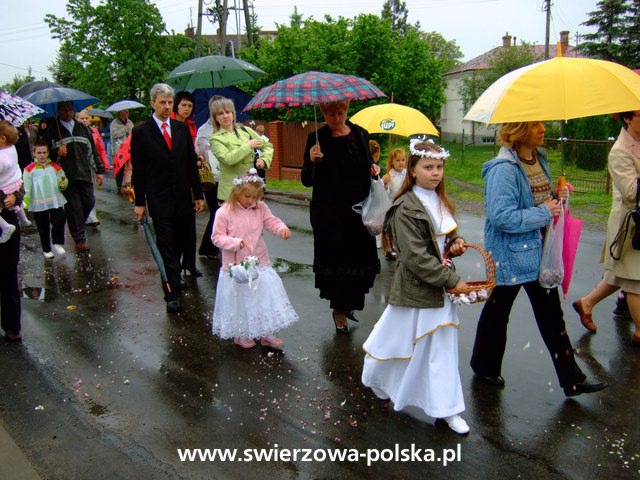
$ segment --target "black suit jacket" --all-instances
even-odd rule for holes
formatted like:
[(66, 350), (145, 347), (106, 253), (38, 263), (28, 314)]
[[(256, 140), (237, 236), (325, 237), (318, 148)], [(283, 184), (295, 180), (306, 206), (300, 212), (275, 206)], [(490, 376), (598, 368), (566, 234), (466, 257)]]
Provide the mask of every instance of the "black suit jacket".
[(169, 148), (161, 132), (153, 118), (149, 118), (146, 122), (133, 129), (131, 143), (132, 181), (136, 197), (135, 206), (147, 206), (150, 217), (171, 217), (175, 215), (185, 215), (193, 211), (193, 199), (203, 199), (197, 167), (197, 158), (195, 153), (193, 140), (186, 124), (175, 120), (169, 119), (172, 139), (172, 149)]

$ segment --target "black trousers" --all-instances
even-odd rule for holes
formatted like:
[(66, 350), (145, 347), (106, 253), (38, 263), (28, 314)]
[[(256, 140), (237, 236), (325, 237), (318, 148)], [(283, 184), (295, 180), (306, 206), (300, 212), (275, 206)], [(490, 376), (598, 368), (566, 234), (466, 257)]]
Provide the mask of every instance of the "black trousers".
[(500, 376), (502, 362), (507, 340), (507, 327), (512, 306), (521, 286), (525, 289), (533, 309), (535, 319), (544, 342), (550, 354), (561, 386), (565, 388), (583, 381), (586, 377), (576, 363), (572, 346), (567, 333), (557, 288), (548, 290), (541, 287), (536, 280), (521, 285), (507, 286), (496, 286), (483, 308), (478, 324), (471, 362), (471, 367), (476, 374), (487, 376)]
[(218, 187), (217, 184), (213, 189), (203, 192), (209, 211), (209, 219), (200, 243), (199, 251), (199, 255), (208, 256), (217, 256), (219, 249), (212, 243), (211, 239), (212, 231), (216, 213), (219, 207), (217, 196)]
[(18, 265), (20, 249), (20, 242), (21, 238), (19, 224), (16, 213), (10, 210), (2, 209), (0, 215), (8, 222), (16, 226), (16, 230), (12, 235), (7, 242), (0, 244), (0, 326), (6, 332), (19, 332), (21, 329), (21, 299), (18, 282)]
[(168, 290), (162, 281), (162, 287), (164, 291), (164, 298), (166, 302), (170, 301), (180, 299), (181, 267), (180, 259), (183, 254), (184, 246), (183, 233), (192, 225), (194, 213), (184, 215), (176, 215), (172, 217), (152, 217), (156, 238), (156, 243), (162, 257), (171, 291)]
[(196, 269), (196, 227), (195, 210), (192, 213), (184, 218), (185, 224), (183, 224), (183, 228), (180, 232), (179, 239), (181, 243), (180, 250), (182, 252), (180, 256), (182, 269), (193, 271)]
[(62, 192), (67, 201), (64, 207), (67, 218), (68, 226), (72, 237), (76, 243), (86, 242), (85, 229), (85, 222), (89, 214), (95, 205), (95, 200), (93, 183), (85, 181), (74, 181)]
[(33, 212), (34, 217), (38, 230), (42, 248), (44, 252), (51, 252), (51, 243), (59, 245), (64, 245), (65, 240), (64, 229), (66, 221), (66, 217), (63, 207), (61, 207), (38, 212)]

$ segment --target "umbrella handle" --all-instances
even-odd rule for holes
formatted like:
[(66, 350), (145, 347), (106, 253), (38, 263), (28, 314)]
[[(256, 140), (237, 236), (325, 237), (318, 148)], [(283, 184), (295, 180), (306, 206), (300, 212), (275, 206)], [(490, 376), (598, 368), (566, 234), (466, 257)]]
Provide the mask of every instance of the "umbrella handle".
[(314, 104), (314, 116), (315, 128), (315, 132), (316, 144), (320, 143), (319, 142), (318, 139), (318, 135), (317, 116), (317, 112), (316, 108), (317, 106), (318, 105)]

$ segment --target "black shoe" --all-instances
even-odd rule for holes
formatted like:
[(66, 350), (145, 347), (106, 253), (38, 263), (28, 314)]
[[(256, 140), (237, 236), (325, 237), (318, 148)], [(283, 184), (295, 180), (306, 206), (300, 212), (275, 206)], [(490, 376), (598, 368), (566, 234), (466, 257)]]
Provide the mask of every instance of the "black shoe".
[(505, 385), (505, 381), (503, 377), (500, 375), (494, 376), (486, 375), (474, 374), (476, 378), (482, 379), (483, 380), (495, 386), (502, 387)]
[(187, 290), (191, 288), (191, 285), (183, 280), (181, 280), (179, 284), (179, 289), (182, 290)]
[(11, 342), (22, 342), (22, 337), (19, 331), (7, 331), (5, 336), (8, 341)]
[(348, 324), (343, 325), (339, 325), (336, 321), (335, 314), (335, 312), (332, 312), (332, 315), (336, 330), (336, 334), (337, 333), (348, 335), (349, 333), (349, 328)]
[(181, 303), (179, 299), (175, 300), (167, 301), (166, 306), (166, 311), (172, 313), (178, 312), (180, 311), (182, 307)]
[(346, 312), (345, 317), (346, 315), (346, 318), (355, 322), (359, 322), (359, 321), (355, 316), (353, 311), (348, 311), (350, 312)]
[(594, 383), (590, 383), (586, 382), (581, 382), (571, 386), (563, 388), (564, 392), (567, 397), (571, 397), (579, 395), (585, 393), (591, 393), (599, 391), (607, 388), (608, 384), (605, 382)]

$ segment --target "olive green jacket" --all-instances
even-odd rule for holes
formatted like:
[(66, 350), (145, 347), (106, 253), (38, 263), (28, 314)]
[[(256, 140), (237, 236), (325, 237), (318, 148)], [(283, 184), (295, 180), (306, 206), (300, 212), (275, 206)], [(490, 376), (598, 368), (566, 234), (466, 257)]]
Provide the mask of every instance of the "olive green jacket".
[[(392, 238), (393, 246), (398, 254), (396, 270), (393, 278), (389, 300), (389, 304), (405, 307), (420, 308), (439, 308), (444, 306), (444, 288), (453, 288), (461, 278), (455, 271), (443, 265), (441, 256), (429, 214), (414, 192), (410, 191), (398, 198), (388, 212), (385, 222), (385, 230)], [(447, 236), (448, 243), (457, 238), (453, 230)]]

